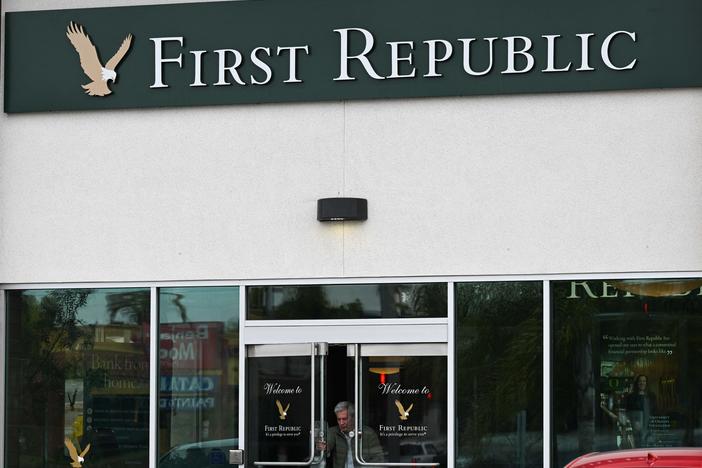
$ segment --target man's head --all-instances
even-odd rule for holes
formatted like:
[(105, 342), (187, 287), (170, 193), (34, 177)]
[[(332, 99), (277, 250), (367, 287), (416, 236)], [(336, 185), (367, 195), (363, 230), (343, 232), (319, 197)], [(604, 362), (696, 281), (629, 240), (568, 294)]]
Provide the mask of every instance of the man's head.
[(641, 393), (643, 393), (646, 391), (647, 383), (647, 376), (645, 375), (638, 375), (636, 379), (636, 390)]
[(342, 401), (337, 404), (334, 409), (335, 414), (337, 419), (337, 423), (339, 428), (342, 432), (348, 432), (352, 430), (354, 426), (354, 422), (355, 410), (353, 404), (347, 401)]

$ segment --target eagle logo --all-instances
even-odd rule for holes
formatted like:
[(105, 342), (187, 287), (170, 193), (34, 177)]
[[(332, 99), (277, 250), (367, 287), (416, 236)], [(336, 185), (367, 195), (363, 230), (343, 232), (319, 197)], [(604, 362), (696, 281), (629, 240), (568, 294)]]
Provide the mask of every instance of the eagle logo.
[(84, 31), (81, 25), (71, 22), (68, 27), (66, 35), (73, 46), (78, 53), (80, 58), (80, 64), (84, 72), (92, 81), (82, 86), (86, 93), (92, 96), (105, 96), (113, 93), (108, 86), (109, 79), (114, 83), (117, 77), (115, 70), (118, 65), (130, 49), (133, 37), (132, 34), (128, 34), (115, 54), (103, 67), (99, 58), (97, 51), (90, 38)]
[(78, 455), (78, 449), (74, 445), (70, 439), (67, 436), (65, 439), (65, 444), (68, 449), (70, 457), (74, 461), (69, 465), (74, 468), (80, 468), (85, 460), (84, 458), (90, 449), (90, 444), (88, 444), (84, 450)]
[(282, 403), (278, 400), (276, 400), (276, 404), (279, 414), (279, 419), (281, 420), (285, 420), (287, 416), (287, 412), (290, 407), (290, 403), (289, 402), (285, 408), (284, 409)]
[(395, 405), (397, 406), (399, 414), (400, 414), (400, 420), (404, 421), (407, 420), (413, 407), (413, 402), (405, 411), (405, 409), (402, 404), (399, 400), (395, 400)]

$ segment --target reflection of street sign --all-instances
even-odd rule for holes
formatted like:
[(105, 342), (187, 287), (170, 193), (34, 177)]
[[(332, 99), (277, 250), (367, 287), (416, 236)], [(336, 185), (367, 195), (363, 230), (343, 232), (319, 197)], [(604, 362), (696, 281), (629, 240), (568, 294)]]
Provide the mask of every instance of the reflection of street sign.
[(399, 414), (400, 414), (400, 420), (404, 420), (403, 421), (407, 420), (413, 407), (413, 403), (406, 409), (404, 408), (402, 404), (399, 400), (395, 400), (395, 405), (397, 406)]
[(224, 341), (223, 332), (223, 322), (192, 322), (190, 323), (173, 323), (160, 325), (159, 342), (159, 358), (161, 370), (177, 369), (181, 370), (190, 369), (213, 370), (222, 370), (222, 356), (221, 345)]

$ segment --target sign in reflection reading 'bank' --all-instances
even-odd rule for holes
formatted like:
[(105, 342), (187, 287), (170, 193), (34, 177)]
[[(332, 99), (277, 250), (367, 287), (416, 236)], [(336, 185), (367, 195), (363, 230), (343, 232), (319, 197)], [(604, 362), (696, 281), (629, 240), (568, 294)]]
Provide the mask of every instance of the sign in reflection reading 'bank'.
[(695, 0), (630, 0), (575, 3), (545, 0), (536, 3), (513, 0), (490, 2), (395, 0), (356, 0), (349, 2), (266, 0), (11, 13), (6, 14), (5, 112), (12, 112), (353, 99), (604, 90), (701, 86), (702, 78), (702, 4)]

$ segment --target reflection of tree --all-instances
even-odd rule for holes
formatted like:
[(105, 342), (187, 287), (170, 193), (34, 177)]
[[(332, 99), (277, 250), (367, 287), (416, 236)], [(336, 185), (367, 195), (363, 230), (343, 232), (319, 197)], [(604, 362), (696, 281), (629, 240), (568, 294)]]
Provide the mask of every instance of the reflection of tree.
[(414, 312), (412, 316), (421, 317), (445, 317), (447, 308), (447, 287), (446, 283), (426, 283), (412, 286), (411, 301), (411, 305)]
[[(594, 416), (593, 412), (597, 405), (595, 392), (593, 368), (593, 349), (592, 336), (598, 310), (588, 301), (571, 301), (555, 300), (552, 306), (553, 314), (552, 374), (554, 433), (565, 432), (578, 429), (578, 453), (585, 453), (593, 450), (594, 436)], [(560, 298), (568, 296), (565, 288), (571, 285), (567, 282), (553, 284), (553, 297)]]
[[(380, 284), (304, 286), (260, 287), (249, 288), (249, 318), (286, 319), (333, 319), (423, 317), (437, 317), (446, 316), (447, 294), (447, 283), (427, 283), (425, 284)], [(379, 300), (379, 305), (373, 300)]]
[[(471, 458), (474, 467), (486, 463), (492, 466), (499, 460), (510, 463), (517, 462), (519, 435), (516, 430), (518, 415), (526, 415), (526, 433), (540, 434), (542, 426), (542, 291), (541, 282), (528, 283), (480, 283), (460, 284), (457, 289), (457, 326), (456, 330), (457, 394), (459, 453)], [(541, 440), (539, 435), (523, 441), (527, 463), (541, 464), (539, 457)]]
[(135, 324), (148, 323), (150, 315), (150, 296), (149, 291), (143, 290), (137, 290), (135, 291), (126, 291), (112, 292), (106, 295), (107, 307), (110, 323), (120, 323)]
[(63, 458), (63, 430), (59, 434), (54, 430), (56, 426), (62, 427), (65, 401), (64, 386), (66, 379), (81, 375), (83, 367), (83, 351), (93, 348), (93, 335), (79, 318), (78, 312), (86, 303), (91, 290), (53, 290), (39, 297), (21, 291), (8, 293), (8, 397), (13, 398), (13, 404), (7, 406), (8, 423), (18, 432), (11, 439), (8, 432), (8, 442), (15, 439), (20, 447), (11, 447), (15, 458), (22, 452), (23, 460), (30, 456)]
[[(275, 308), (277, 312), (276, 318), (285, 319), (310, 319), (329, 316), (331, 310), (324, 287), (318, 286), (304, 287), (286, 288), (287, 297), (279, 306)], [(272, 305), (272, 299), (269, 300), (268, 305)]]
[(37, 304), (35, 297), (23, 296), (23, 311), (27, 321), (24, 328), (23, 342), (26, 346), (22, 354), (28, 364), (25, 385), (29, 392), (42, 392), (44, 384), (51, 387), (60, 384), (62, 389), (66, 371), (76, 364), (75, 358), (81, 360), (81, 356), (74, 356), (69, 353), (61, 355), (57, 352), (74, 350), (77, 343), (81, 339), (82, 349), (92, 348), (92, 335), (83, 328), (83, 324), (78, 318), (78, 310), (86, 304), (90, 290), (53, 290)]
[(162, 301), (166, 296), (169, 296), (169, 302), (171, 302), (178, 312), (180, 320), (184, 323), (189, 321), (187, 310), (186, 306), (182, 303), (182, 299), (185, 297), (184, 294), (166, 292), (162, 291), (161, 290), (160, 295)]

